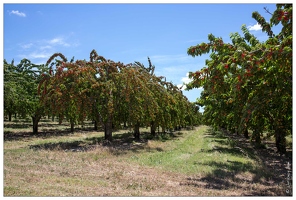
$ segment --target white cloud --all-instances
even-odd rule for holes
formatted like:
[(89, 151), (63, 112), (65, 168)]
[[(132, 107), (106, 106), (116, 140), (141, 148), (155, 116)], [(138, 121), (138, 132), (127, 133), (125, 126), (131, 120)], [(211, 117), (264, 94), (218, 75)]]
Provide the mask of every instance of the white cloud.
[(27, 43), (29, 44), (24, 44), (20, 46), (24, 49), (28, 49), (32, 47), (33, 45), (33, 43)]
[(187, 72), (186, 77), (182, 77), (181, 80), (182, 82), (186, 84), (192, 81), (192, 79), (187, 76), (189, 76), (189, 72), (188, 74)]
[(46, 46), (40, 46), (41, 51), (42, 50), (47, 49), (51, 49), (53, 47), (49, 45), (44, 45)]
[[(189, 73), (187, 73), (186, 76), (181, 78), (181, 80), (183, 84), (178, 84), (177, 87), (178, 87), (182, 90), (185, 90), (186, 89), (186, 85), (184, 85), (190, 83), (193, 79), (188, 77), (189, 75)], [(198, 91), (199, 91), (199, 92), (203, 90), (203, 87), (201, 87), (193, 89)]]
[(181, 89), (181, 90), (185, 90), (186, 86), (182, 84), (177, 84), (177, 87)]
[(30, 60), (31, 59), (37, 59), (44, 58), (48, 58), (54, 53), (47, 52), (42, 52), (36, 51), (26, 54), (21, 54), (17, 56), (21, 58), (26, 58)]
[(27, 43), (20, 44), (20, 45), (22, 49), (27, 49), (32, 48), (42, 50), (49, 49), (53, 49), (55, 45), (56, 46), (65, 46), (63, 47), (77, 46), (77, 44), (75, 43), (70, 44), (66, 42), (64, 38), (60, 37), (56, 37), (52, 39), (43, 40), (39, 40), (33, 41), (32, 42), (25, 44)]
[(17, 10), (11, 10), (13, 11), (9, 12), (9, 14), (13, 14), (21, 17), (26, 17), (26, 14)]
[(261, 30), (262, 29), (261, 25), (259, 25), (258, 23), (252, 26), (251, 25), (247, 27), (250, 31), (254, 30), (255, 31)]
[(65, 39), (61, 37), (56, 37), (56, 38), (49, 40), (48, 43), (54, 45), (56, 45), (69, 46), (71, 45), (67, 43), (63, 40)]
[(181, 90), (185, 90), (186, 89), (186, 85), (184, 84), (187, 84), (193, 80), (188, 77), (189, 75), (189, 73), (186, 73), (186, 76), (181, 78), (182, 84), (178, 84), (177, 87), (181, 88)]
[(30, 60), (34, 63), (41, 63), (45, 64), (47, 60), (48, 60), (50, 56), (57, 52), (64, 52), (63, 48), (64, 49), (68, 49), (70, 47), (75, 47), (79, 45), (78, 41), (73, 41), (73, 37), (69, 37), (73, 35), (74, 34), (72, 32), (70, 36), (58, 36), (50, 38), (45, 39), (37, 40), (26, 41), (18, 44), (19, 48), (18, 49), (18, 54), (17, 56), (22, 59), (26, 58)]
[(49, 58), (52, 54), (51, 52), (51, 54), (47, 52), (31, 52), (33, 53), (29, 54), (29, 57), (32, 58), (36, 59), (37, 58)]

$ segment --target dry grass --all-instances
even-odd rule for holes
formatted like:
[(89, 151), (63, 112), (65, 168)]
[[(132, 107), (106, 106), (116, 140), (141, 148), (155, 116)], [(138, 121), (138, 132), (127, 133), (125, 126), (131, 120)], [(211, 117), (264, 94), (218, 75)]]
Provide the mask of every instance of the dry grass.
[(254, 195), (281, 196), (286, 195), (285, 180), (285, 174), (276, 174), (261, 160), (260, 156), (255, 154), (250, 149), (244, 149), (248, 156), (235, 150), (231, 151), (226, 138), (212, 134), (205, 125), (191, 131), (184, 130), (169, 137), (164, 136), (156, 140), (143, 137), (143, 141), (134, 141), (128, 131), (121, 131), (115, 132), (114, 142), (110, 145), (103, 145), (102, 138), (103, 132), (80, 131), (73, 134), (56, 135), (32, 136), (19, 137), (4, 141), (4, 196), (239, 196)]

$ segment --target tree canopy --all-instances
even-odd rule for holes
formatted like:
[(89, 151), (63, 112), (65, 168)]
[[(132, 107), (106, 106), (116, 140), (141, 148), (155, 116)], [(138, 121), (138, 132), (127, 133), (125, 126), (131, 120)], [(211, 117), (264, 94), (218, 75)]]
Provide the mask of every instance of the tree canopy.
[[(188, 90), (194, 88), (203, 87), (203, 91), (199, 100), (199, 104), (204, 105), (205, 109), (204, 116), (207, 123), (217, 127), (222, 127), (232, 131), (237, 131), (248, 136), (248, 130), (252, 130), (252, 139), (254, 139), (257, 145), (260, 145), (262, 132), (266, 131), (275, 136), (276, 145), (280, 153), (286, 153), (286, 141), (285, 136), (291, 134), (292, 128), (292, 4), (277, 4), (276, 9), (271, 15), (270, 22), (268, 22), (257, 12), (253, 12), (252, 17), (256, 20), (268, 37), (267, 41), (261, 42), (252, 34), (249, 31), (244, 24), (241, 29), (244, 34), (234, 33), (230, 35), (232, 43), (225, 43), (222, 38), (209, 34), (208, 38), (209, 42), (205, 42), (189, 47), (187, 53), (194, 57), (210, 53), (209, 59), (205, 61), (206, 67), (198, 71), (189, 73), (189, 77), (194, 80), (187, 85)], [(274, 34), (272, 28), (279, 24), (282, 28), (279, 34)]]
[(8, 114), (10, 121), (12, 114), (17, 114), (25, 118), (28, 114), (32, 118), (33, 122), (33, 134), (38, 134), (38, 123), (41, 117), (44, 113), (44, 109), (43, 105), (39, 102), (39, 96), (37, 93), (37, 88), (39, 83), (42, 78), (41, 75), (47, 71), (46, 67), (43, 65), (38, 65), (31, 63), (31, 61), (27, 59), (23, 59), (19, 64), (15, 66), (13, 60), (10, 64), (4, 59), (4, 114)]
[(146, 67), (142, 64), (138, 62), (127, 64), (106, 59), (102, 56), (99, 56), (94, 49), (90, 54), (90, 61), (82, 60), (68, 62), (64, 55), (58, 53), (54, 54), (47, 62), (47, 66), (49, 65), (49, 73), (42, 74), (43, 79), (41, 81), (38, 88), (38, 92), (41, 96), (41, 101), (44, 106), (48, 108), (48, 112), (60, 116), (60, 118), (66, 117), (71, 123), (71, 130), (74, 131), (74, 125), (78, 123), (83, 123), (84, 120), (90, 119), (101, 124), (104, 129), (106, 140), (112, 140), (112, 128), (127, 123), (134, 128), (135, 138), (139, 139), (140, 135), (139, 126), (151, 126), (151, 131), (154, 135), (156, 126), (161, 126), (164, 131), (178, 126), (193, 125), (199, 121), (193, 116), (199, 112), (195, 108), (194, 110), (191, 102), (184, 96), (179, 88), (171, 83), (164, 80), (164, 77), (158, 77), (154, 75), (154, 67), (148, 57), (149, 67)]

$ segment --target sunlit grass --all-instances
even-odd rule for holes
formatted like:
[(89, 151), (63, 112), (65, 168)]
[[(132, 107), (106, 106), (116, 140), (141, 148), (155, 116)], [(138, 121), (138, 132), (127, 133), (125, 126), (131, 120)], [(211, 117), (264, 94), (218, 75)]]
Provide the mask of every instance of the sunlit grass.
[[(221, 132), (212, 130), (209, 126), (197, 126), (192, 130), (184, 130), (158, 135), (155, 139), (148, 134), (149, 129), (142, 128), (141, 141), (134, 140), (131, 130), (121, 130), (113, 132), (115, 146), (101, 145), (104, 138), (103, 132), (89, 130), (85, 131), (81, 128), (72, 133), (67, 132), (59, 135), (59, 130), (65, 130), (65, 124), (59, 126), (57, 122), (45, 122), (42, 126), (48, 128), (53, 135), (27, 136), (4, 141), (4, 196), (11, 196), (184, 196), (192, 195), (199, 196), (240, 195), (247, 191), (265, 191), (267, 187), (261, 183), (269, 178), (272, 172), (268, 171), (262, 166), (254, 152), (249, 149), (237, 147), (237, 142), (230, 139)], [(202, 187), (204, 183), (193, 187), (196, 183), (201, 177), (214, 184), (226, 185), (226, 189), (215, 190)], [(19, 132), (29, 131), (30, 127), (25, 129), (26, 123), (14, 127), (14, 131)], [(281, 190), (281, 185), (271, 190), (267, 194)], [(75, 151), (81, 147), (82, 151)], [(8, 130), (4, 126), (4, 131)]]
[(228, 139), (226, 138), (216, 138), (209, 134), (204, 133), (210, 133), (210, 128), (206, 126), (202, 126), (193, 131), (182, 131), (182, 137), (178, 138), (173, 138), (165, 143), (158, 141), (149, 141), (147, 145), (160, 150), (158, 151), (148, 152), (144, 152), (138, 155), (131, 156), (131, 160), (142, 165), (155, 166), (169, 171), (184, 173), (190, 175), (195, 174), (206, 174), (211, 173), (218, 168), (223, 165), (226, 167), (231, 164), (231, 162), (242, 165), (252, 166), (256, 167), (256, 162), (238, 150), (233, 149)]

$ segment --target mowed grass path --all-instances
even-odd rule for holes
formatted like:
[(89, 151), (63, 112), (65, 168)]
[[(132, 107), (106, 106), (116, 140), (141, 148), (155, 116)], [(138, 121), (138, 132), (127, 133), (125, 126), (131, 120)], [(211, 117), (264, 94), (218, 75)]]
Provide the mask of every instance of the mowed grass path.
[[(148, 134), (142, 134), (143, 141), (134, 141), (132, 133), (122, 130), (114, 133), (114, 142), (110, 145), (103, 145), (103, 132), (82, 131), (72, 134), (64, 134), (60, 136), (54, 136), (46, 135), (38, 137), (18, 137), (4, 141), (4, 196), (207, 196), (286, 195), (285, 183), (278, 180), (272, 170), (266, 167), (256, 154), (250, 149), (236, 146), (235, 142), (219, 132), (213, 132), (209, 126), (200, 126), (190, 130), (184, 130), (170, 134), (162, 135), (156, 139), (152, 139)], [(142, 129), (143, 133), (149, 129)]]

